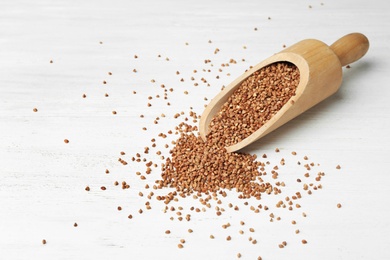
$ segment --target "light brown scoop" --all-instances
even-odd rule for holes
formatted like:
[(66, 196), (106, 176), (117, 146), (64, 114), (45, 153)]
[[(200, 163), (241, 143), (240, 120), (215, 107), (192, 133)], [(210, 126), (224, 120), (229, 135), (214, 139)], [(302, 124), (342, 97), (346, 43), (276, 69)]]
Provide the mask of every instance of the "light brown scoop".
[(301, 41), (261, 62), (246, 72), (231, 83), (213, 99), (207, 106), (201, 117), (200, 124), (200, 134), (203, 140), (206, 140), (206, 136), (209, 131), (209, 125), (214, 115), (219, 112), (223, 105), (244, 80), (256, 71), (275, 62), (289, 62), (297, 66), (300, 72), (300, 81), (295, 94), (272, 118), (256, 131), (246, 138), (239, 142), (226, 148), (228, 152), (233, 152), (241, 149), (256, 141), (289, 121), (333, 94), (339, 89), (342, 81), (342, 67), (356, 61), (365, 55), (369, 47), (369, 41), (365, 35), (358, 33), (351, 33), (341, 38), (330, 46), (320, 41), (313, 39), (308, 39)]

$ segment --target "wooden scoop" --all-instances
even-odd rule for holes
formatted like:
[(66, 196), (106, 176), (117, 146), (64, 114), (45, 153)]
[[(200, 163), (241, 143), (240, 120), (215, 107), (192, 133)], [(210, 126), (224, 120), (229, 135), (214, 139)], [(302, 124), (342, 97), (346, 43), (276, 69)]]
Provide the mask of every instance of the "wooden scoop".
[(341, 38), (330, 46), (318, 40), (312, 39), (307, 39), (299, 42), (270, 57), (246, 72), (231, 83), (210, 102), (201, 116), (200, 125), (200, 134), (203, 140), (206, 140), (206, 136), (209, 130), (209, 125), (214, 115), (219, 112), (222, 106), (245, 79), (255, 72), (266, 66), (276, 62), (289, 62), (294, 64), (300, 70), (300, 81), (295, 94), (272, 118), (256, 131), (242, 141), (230, 146), (226, 148), (228, 152), (236, 151), (256, 141), (289, 121), (333, 94), (339, 89), (342, 81), (342, 67), (356, 61), (365, 55), (369, 47), (369, 41), (363, 34), (357, 33), (351, 33)]

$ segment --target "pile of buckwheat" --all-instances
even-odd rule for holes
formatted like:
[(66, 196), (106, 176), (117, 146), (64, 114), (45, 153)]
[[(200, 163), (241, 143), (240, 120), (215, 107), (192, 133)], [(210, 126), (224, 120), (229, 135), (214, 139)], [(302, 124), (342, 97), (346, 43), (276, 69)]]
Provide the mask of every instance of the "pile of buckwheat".
[(299, 82), (299, 71), (292, 63), (278, 62), (262, 68), (244, 80), (212, 120), (210, 126), (210, 132), (205, 143), (199, 136), (182, 130), (180, 137), (171, 151), (171, 158), (167, 158), (162, 170), (162, 180), (158, 181), (159, 187), (174, 187), (177, 191), (188, 195), (194, 192), (215, 192), (221, 189), (233, 189), (241, 193), (240, 198), (248, 198), (252, 197), (261, 198), (261, 193), (272, 193), (272, 184), (262, 182), (260, 168), (264, 165), (256, 160), (256, 156), (242, 153), (227, 153), (225, 147), (240, 141), (258, 129), (274, 115), (294, 94)]

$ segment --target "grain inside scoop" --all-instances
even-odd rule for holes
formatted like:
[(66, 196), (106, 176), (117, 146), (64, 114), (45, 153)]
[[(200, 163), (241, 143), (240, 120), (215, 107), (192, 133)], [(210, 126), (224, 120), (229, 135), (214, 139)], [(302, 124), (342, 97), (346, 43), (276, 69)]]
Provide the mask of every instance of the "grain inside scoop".
[(226, 147), (228, 152), (236, 151), (241, 149), (263, 137), (333, 94), (339, 89), (342, 81), (342, 67), (356, 61), (365, 55), (369, 47), (369, 43), (367, 37), (359, 33), (351, 33), (341, 38), (330, 46), (318, 40), (312, 39), (307, 39), (299, 42), (291, 46), (261, 62), (246, 72), (231, 83), (213, 99), (207, 106), (201, 117), (200, 124), (200, 134), (203, 140), (206, 140), (210, 130), (210, 124), (214, 116), (219, 113), (222, 107), (247, 78), (256, 72), (275, 63), (287, 62), (295, 65), (298, 69), (300, 74), (299, 83), (293, 96), (266, 122), (258, 129), (242, 140)]

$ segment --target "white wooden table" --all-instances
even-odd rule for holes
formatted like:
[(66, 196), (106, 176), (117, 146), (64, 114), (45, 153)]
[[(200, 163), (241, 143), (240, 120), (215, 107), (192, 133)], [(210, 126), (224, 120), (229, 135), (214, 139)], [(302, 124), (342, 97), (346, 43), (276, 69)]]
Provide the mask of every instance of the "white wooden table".
[[(387, 1), (204, 1), (147, 1), (1, 0), (0, 5), (0, 259), (235, 259), (240, 252), (243, 259), (330, 259), (390, 259), (387, 244), (390, 240), (389, 146), (390, 114), (390, 57), (389, 46), (390, 9)], [(280, 172), (280, 179), (288, 183), (282, 196), (263, 196), (261, 202), (250, 200), (249, 205), (265, 204), (271, 209), (255, 215), (233, 191), (222, 199), (226, 212), (218, 218), (213, 207), (198, 214), (187, 209), (192, 206), (202, 208), (201, 204), (192, 198), (180, 199), (174, 206), (181, 206), (191, 214), (191, 221), (178, 221), (175, 212), (163, 213), (164, 203), (151, 199), (152, 210), (137, 213), (147, 200), (144, 186), (159, 178), (160, 170), (155, 168), (146, 181), (140, 181), (135, 172), (143, 169), (140, 164), (131, 163), (130, 156), (151, 145), (150, 140), (160, 132), (173, 128), (180, 120), (172, 117), (177, 112), (193, 110), (201, 114), (204, 106), (219, 90), (248, 68), (287, 46), (306, 38), (316, 38), (329, 44), (345, 34), (356, 31), (363, 33), (369, 38), (371, 46), (366, 56), (344, 71), (344, 82), (338, 93), (246, 150), (259, 155), (266, 153), (271, 165), (277, 164), (282, 157), (286, 158), (286, 165)], [(311, 172), (323, 171), (326, 175), (321, 182), (323, 189), (301, 199), (302, 209), (292, 211), (277, 209), (275, 203), (300, 187), (297, 178), (304, 178), (305, 168), (296, 164), (306, 154), (310, 162), (321, 163)], [(161, 83), (174, 90), (166, 100), (154, 96), (164, 94)], [(126, 190), (113, 186), (114, 181), (130, 183), (131, 188)], [(222, 63), (227, 63), (232, 58), (238, 62), (218, 71)], [(282, 220), (269, 222), (270, 211)], [(156, 126), (153, 121), (162, 113), (167, 114)], [(183, 250), (176, 247), (182, 238), (186, 240)], [(130, 163), (124, 166), (117, 161), (120, 156)], [(227, 206), (229, 202), (240, 207), (238, 212)], [(247, 241), (250, 235), (259, 242), (255, 245)], [(208, 80), (209, 88), (200, 81), (201, 76)], [(153, 153), (149, 157), (159, 163), (158, 156)], [(277, 246), (285, 240), (288, 245), (282, 249)], [(220, 227), (228, 222), (232, 225), (227, 230)], [(144, 191), (145, 197), (138, 197), (138, 191)], [(209, 58), (214, 67), (203, 62)], [(249, 226), (255, 228), (254, 234), (248, 231)], [(282, 151), (278, 154), (274, 152), (276, 146)], [(239, 223), (242, 219), (247, 223), (242, 227)], [(166, 156), (168, 149), (160, 148)], [(88, 192), (84, 190), (87, 185), (92, 189)], [(301, 239), (309, 242), (302, 246)], [(172, 234), (164, 234), (168, 228)], [(230, 234), (231, 242), (225, 239)]]

